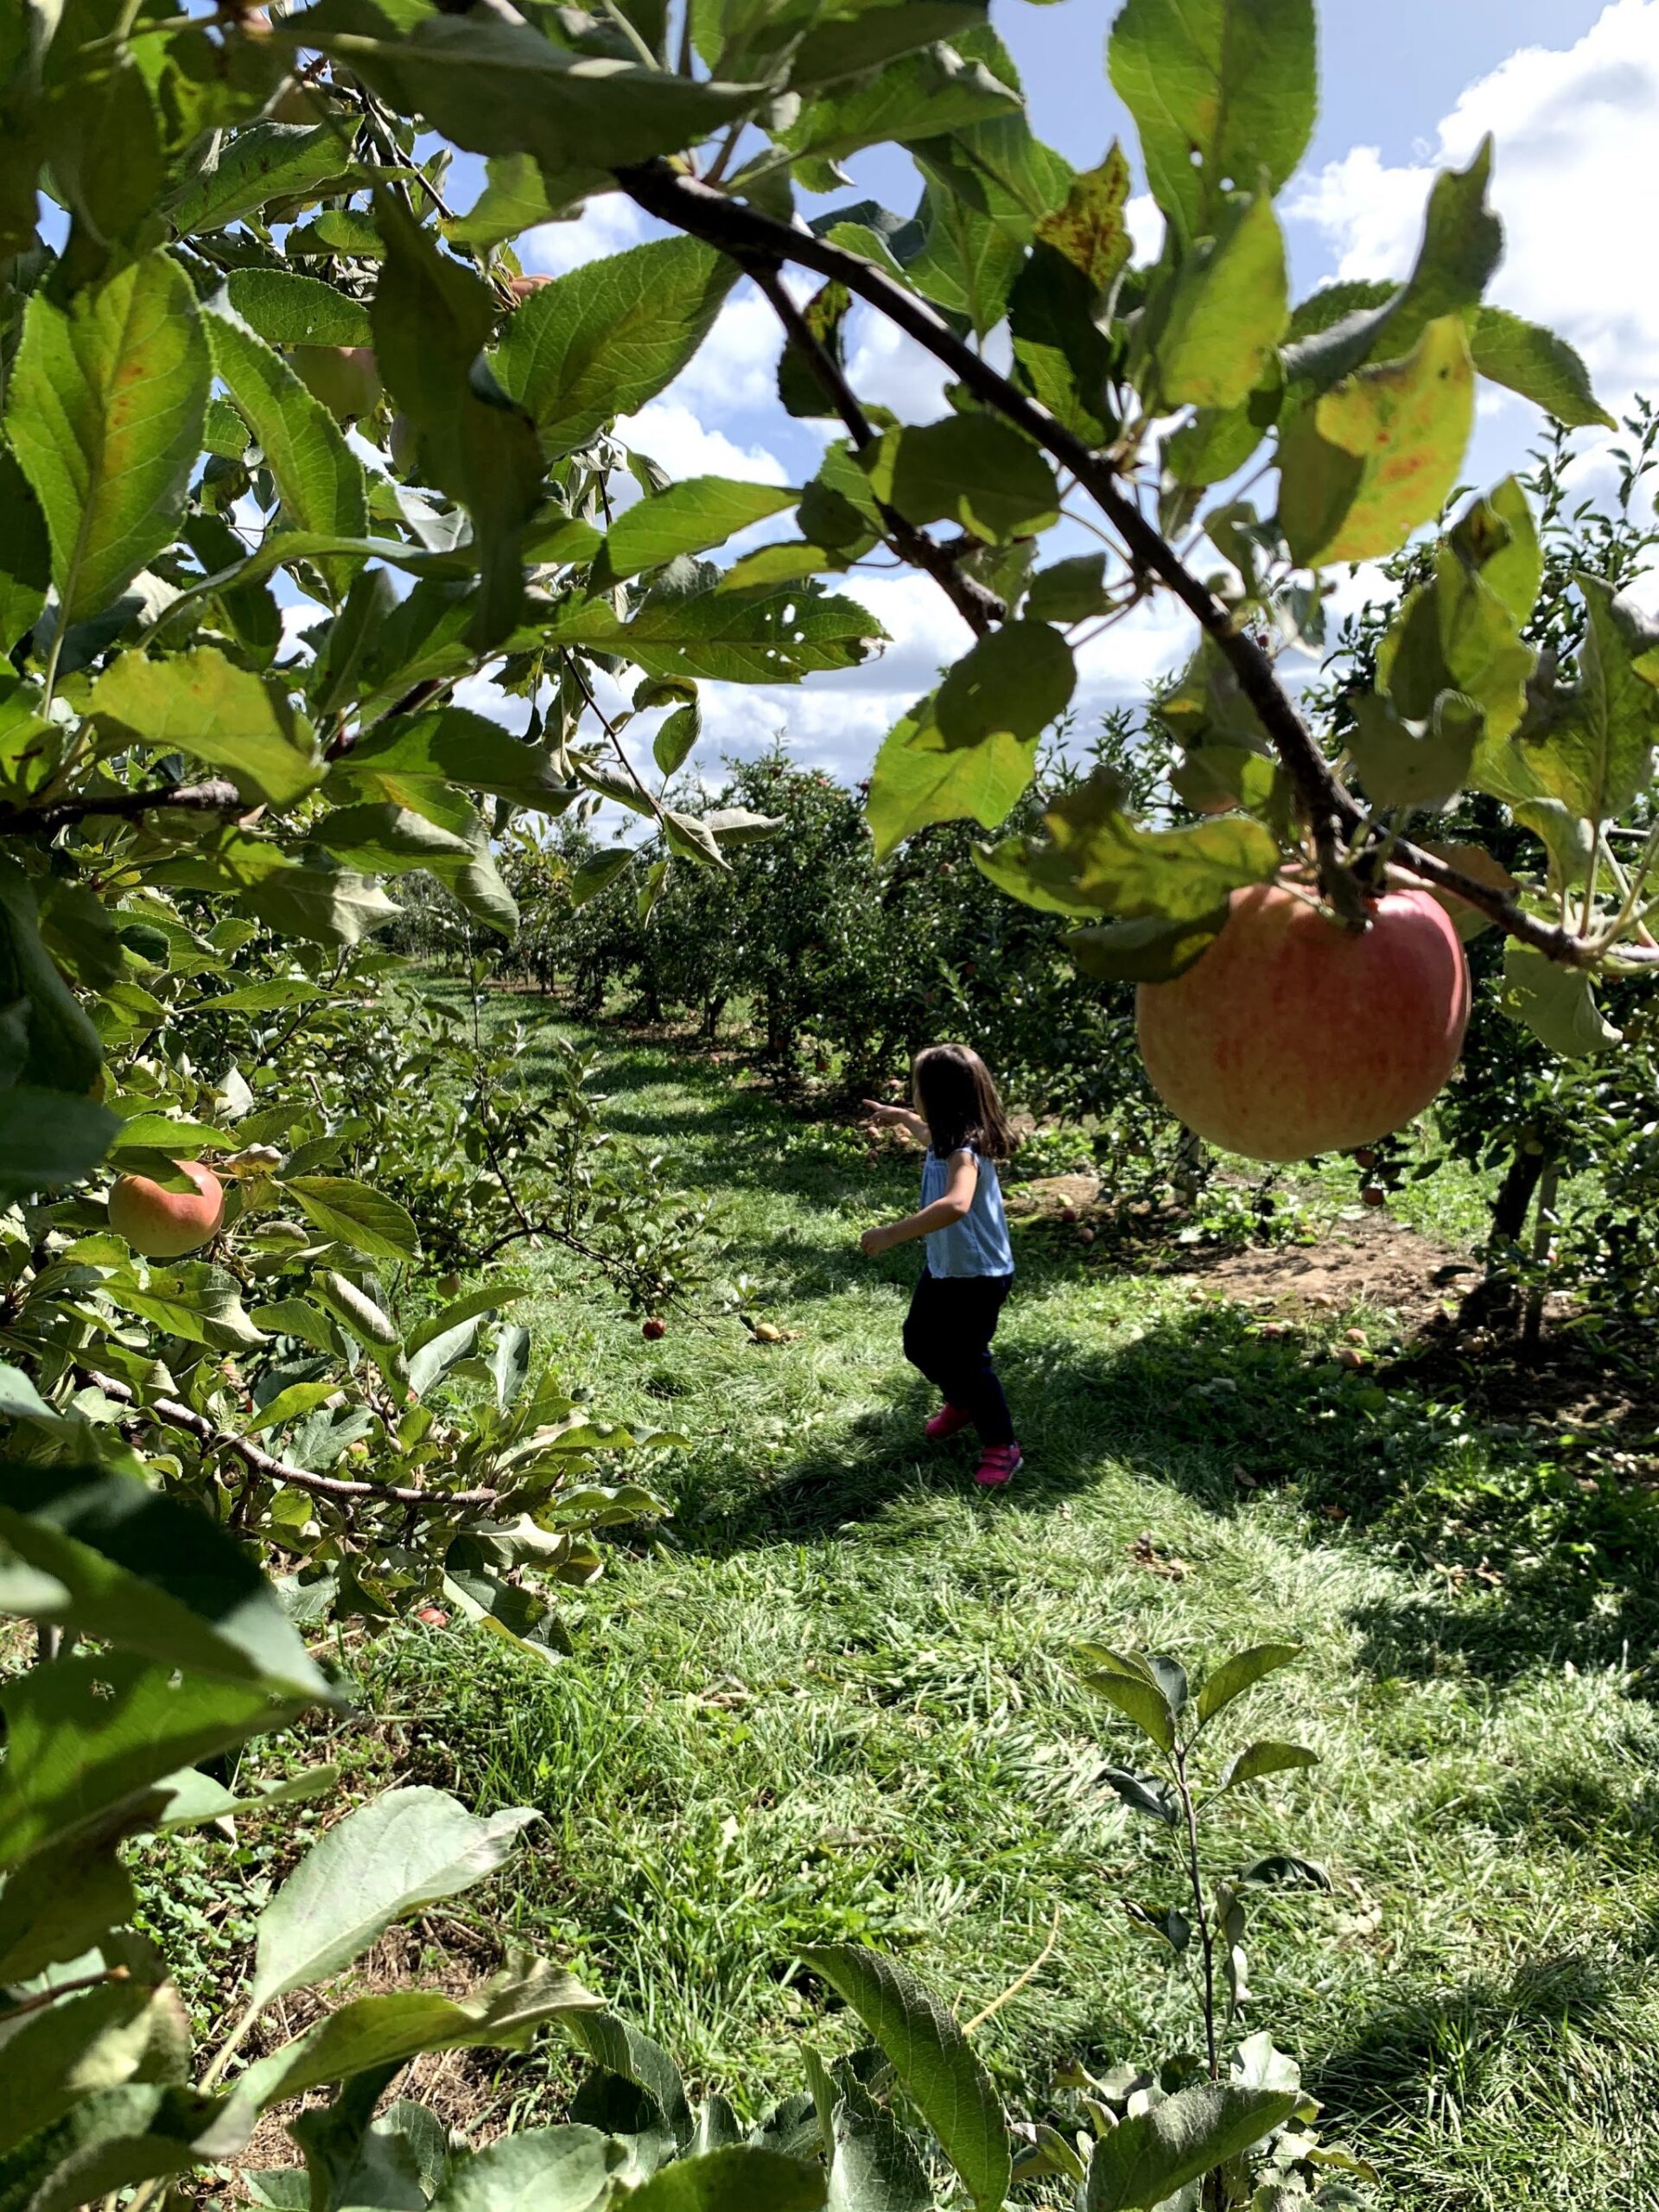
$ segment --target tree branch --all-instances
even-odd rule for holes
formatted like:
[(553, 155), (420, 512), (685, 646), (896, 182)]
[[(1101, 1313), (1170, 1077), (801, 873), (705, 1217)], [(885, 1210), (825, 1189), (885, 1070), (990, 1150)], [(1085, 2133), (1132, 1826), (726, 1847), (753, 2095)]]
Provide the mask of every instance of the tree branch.
[(417, 1511), (442, 1512), (454, 1509), (481, 1509), (495, 1505), (505, 1493), (487, 1487), (459, 1491), (429, 1491), (367, 1480), (336, 1478), (305, 1470), (270, 1456), (248, 1439), (221, 1429), (192, 1408), (165, 1396), (141, 1402), (129, 1385), (90, 1368), (82, 1371), (106, 1397), (133, 1408), (135, 1414), (188, 1432), (207, 1448), (231, 1452), (266, 1479), (296, 1487), (339, 1503), (372, 1502), (395, 1504)]
[[(772, 307), (790, 340), (810, 363), (817, 378), (845, 426), (855, 451), (862, 451), (875, 442), (876, 434), (836, 359), (811, 328), (781, 281), (781, 264), (774, 257), (756, 256), (743, 264)], [(982, 636), (1008, 612), (1001, 600), (958, 569), (956, 555), (944, 548), (885, 503), (878, 502), (888, 542), (899, 554), (934, 578), (976, 636)]]
[(254, 810), (231, 782), (216, 779), (198, 784), (161, 786), (63, 801), (0, 813), (0, 836), (52, 831), (85, 819), (100, 816), (131, 821), (162, 808), (238, 815)]
[[(1133, 573), (1154, 575), (1181, 601), (1223, 653), (1286, 766), (1312, 830), (1328, 883), (1339, 836), (1353, 837), (1363, 825), (1363, 811), (1338, 779), (1279, 679), (1271, 661), (1230, 608), (1194, 575), (1124, 489), (1110, 461), (1090, 448), (958, 338), (931, 306), (862, 257), (715, 191), (660, 160), (613, 171), (620, 188), (646, 212), (751, 267), (758, 261), (793, 262), (848, 287), (952, 371), (963, 385), (1066, 467), (1106, 515), (1125, 545)], [(1398, 842), (1394, 858), (1414, 877), (1463, 899), (1516, 938), (1563, 965), (1588, 965), (1596, 950), (1562, 928), (1527, 912), (1513, 897), (1475, 880), (1407, 841)], [(1638, 949), (1626, 947), (1620, 957), (1635, 959)]]

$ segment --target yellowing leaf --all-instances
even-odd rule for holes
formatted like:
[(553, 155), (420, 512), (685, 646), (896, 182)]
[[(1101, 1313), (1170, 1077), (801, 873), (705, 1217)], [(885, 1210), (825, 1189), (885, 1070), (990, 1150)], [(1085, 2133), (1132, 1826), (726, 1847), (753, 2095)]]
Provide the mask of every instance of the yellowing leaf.
[(1474, 373), (1462, 316), (1453, 314), (1430, 323), (1408, 357), (1358, 370), (1296, 416), (1282, 436), (1280, 519), (1294, 556), (1302, 565), (1379, 558), (1399, 549), (1413, 530), (1437, 514), (1457, 480), (1473, 420)]

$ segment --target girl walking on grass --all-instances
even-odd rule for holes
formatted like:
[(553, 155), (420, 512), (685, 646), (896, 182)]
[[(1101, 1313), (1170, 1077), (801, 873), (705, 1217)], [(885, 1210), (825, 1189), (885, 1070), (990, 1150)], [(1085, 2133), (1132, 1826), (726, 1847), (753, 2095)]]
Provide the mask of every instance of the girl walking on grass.
[(945, 1403), (925, 1427), (930, 1440), (944, 1440), (969, 1425), (977, 1430), (982, 1452), (975, 1479), (987, 1489), (1005, 1486), (1022, 1463), (1006, 1399), (992, 1363), (990, 1344), (1013, 1280), (1014, 1261), (995, 1161), (1010, 1150), (1010, 1133), (994, 1082), (982, 1059), (966, 1046), (943, 1045), (924, 1050), (912, 1062), (911, 1108), (865, 1101), (880, 1122), (903, 1126), (927, 1144), (919, 1211), (893, 1224), (870, 1228), (860, 1238), (863, 1252), (873, 1257), (900, 1243), (925, 1238), (926, 1258), (903, 1330), (904, 1355), (941, 1391)]

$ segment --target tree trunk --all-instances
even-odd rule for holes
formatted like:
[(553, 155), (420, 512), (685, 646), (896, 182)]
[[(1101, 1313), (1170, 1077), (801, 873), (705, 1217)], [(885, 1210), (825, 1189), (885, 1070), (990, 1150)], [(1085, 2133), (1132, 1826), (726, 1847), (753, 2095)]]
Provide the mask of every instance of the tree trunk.
[(1524, 1140), (1512, 1156), (1493, 1205), (1485, 1255), (1486, 1274), (1463, 1301), (1459, 1318), (1462, 1325), (1477, 1325), (1513, 1307), (1516, 1294), (1514, 1262), (1534, 1197), (1550, 1162), (1545, 1150), (1529, 1151)]
[(1535, 1359), (1540, 1345), (1547, 1288), (1544, 1274), (1557, 1222), (1556, 1210), (1560, 1180), (1559, 1164), (1550, 1161), (1539, 1180), (1532, 1250), (1535, 1274), (1528, 1294), (1522, 1324), (1522, 1351), (1529, 1362)]

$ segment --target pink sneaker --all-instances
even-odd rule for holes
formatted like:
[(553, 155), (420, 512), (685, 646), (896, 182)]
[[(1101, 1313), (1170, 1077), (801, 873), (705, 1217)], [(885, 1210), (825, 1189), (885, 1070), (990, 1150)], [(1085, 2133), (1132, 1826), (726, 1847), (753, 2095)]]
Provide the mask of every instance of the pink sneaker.
[(969, 1416), (965, 1413), (947, 1404), (925, 1423), (925, 1434), (928, 1440), (936, 1442), (948, 1440), (969, 1424)]
[(976, 1475), (976, 1482), (983, 1488), (1006, 1487), (1023, 1463), (1023, 1455), (1017, 1442), (1003, 1446), (988, 1446), (984, 1448)]

